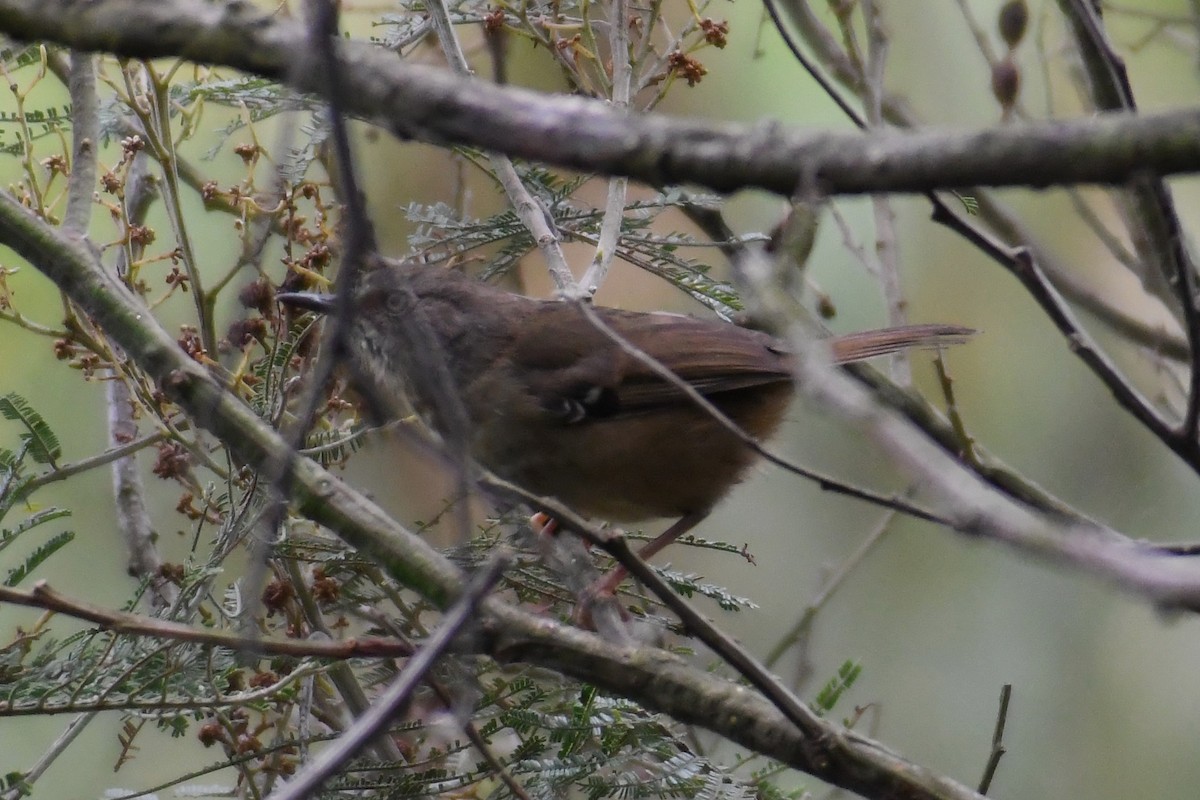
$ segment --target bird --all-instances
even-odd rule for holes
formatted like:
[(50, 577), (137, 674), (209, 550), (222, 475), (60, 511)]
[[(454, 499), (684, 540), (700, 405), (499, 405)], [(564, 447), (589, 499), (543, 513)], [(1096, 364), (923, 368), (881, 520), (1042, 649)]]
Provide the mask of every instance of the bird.
[[(589, 309), (620, 341), (609, 335), (574, 303), (525, 297), (450, 270), (410, 261), (387, 262), (364, 274), (353, 294), (344, 342), (353, 373), (367, 378), (377, 392), (406, 398), (445, 437), (460, 436), (474, 461), (535, 495), (552, 497), (585, 516), (622, 524), (660, 518), (677, 520), (639, 552), (647, 559), (696, 525), (739, 482), (759, 456), (744, 440), (691, 398), (681, 383), (693, 388), (756, 442), (769, 438), (779, 428), (794, 394), (792, 356), (784, 342), (766, 333), (716, 320), (665, 312), (641, 312), (596, 306)], [(916, 347), (933, 347), (961, 342), (975, 331), (958, 325), (916, 324), (827, 337), (833, 362), (844, 364)], [(329, 315), (339, 307), (335, 294), (281, 291), (275, 298), (286, 307)], [(635, 355), (640, 350), (679, 378), (672, 382)], [(443, 394), (452, 390), (465, 414), (456, 422)]]

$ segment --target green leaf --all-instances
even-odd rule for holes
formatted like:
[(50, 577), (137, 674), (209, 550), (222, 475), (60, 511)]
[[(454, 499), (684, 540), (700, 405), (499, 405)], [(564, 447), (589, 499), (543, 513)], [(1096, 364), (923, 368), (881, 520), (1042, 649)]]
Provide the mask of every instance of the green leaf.
[(4, 518), (12, 507), (23, 495), (23, 489), (33, 478), (19, 474), (28, 448), (23, 448), (19, 454), (4, 448), (0, 448), (0, 521)]
[(55, 434), (39, 413), (31, 407), (23, 397), (16, 393), (9, 393), (0, 399), (0, 415), (7, 419), (19, 422), (26, 428), (26, 432), (21, 434), (21, 439), (28, 443), (28, 454), (38, 463), (53, 465), (61, 455), (61, 446)]
[(57, 507), (49, 507), (33, 514), (23, 521), (14, 529), (0, 529), (0, 550), (2, 550), (14, 541), (22, 534), (33, 528), (51, 521), (72, 515), (69, 510)]
[(850, 688), (861, 674), (862, 667), (860, 662), (848, 660), (841, 665), (836, 676), (830, 679), (818, 693), (813, 705), (818, 713), (822, 715), (832, 710), (844, 692)]
[(53, 537), (33, 552), (21, 566), (10, 570), (4, 582), (5, 586), (11, 587), (15, 586), (52, 555), (74, 539), (75, 534), (71, 531), (65, 531)]

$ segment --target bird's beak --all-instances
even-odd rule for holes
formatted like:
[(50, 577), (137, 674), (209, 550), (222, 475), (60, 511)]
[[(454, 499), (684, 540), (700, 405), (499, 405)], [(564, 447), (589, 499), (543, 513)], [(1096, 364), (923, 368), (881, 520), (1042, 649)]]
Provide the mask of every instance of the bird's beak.
[(285, 292), (276, 295), (275, 300), (287, 307), (311, 311), (321, 314), (331, 314), (335, 310), (337, 298), (332, 294), (320, 294), (313, 292)]

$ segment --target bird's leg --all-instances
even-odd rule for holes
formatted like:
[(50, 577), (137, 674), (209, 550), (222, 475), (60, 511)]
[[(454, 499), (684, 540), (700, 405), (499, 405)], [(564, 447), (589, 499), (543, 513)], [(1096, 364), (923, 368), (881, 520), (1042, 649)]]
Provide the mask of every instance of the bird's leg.
[[(688, 513), (680, 518), (658, 536), (646, 544), (636, 555), (643, 560), (647, 560), (688, 532), (708, 516), (709, 511)], [(612, 597), (621, 583), (629, 574), (625, 567), (619, 564), (609, 572), (594, 582), (586, 591), (586, 595), (594, 600), (599, 598)], [(553, 536), (558, 528), (557, 520), (539, 511), (531, 517), (530, 524), (538, 534)]]
[[(636, 555), (643, 560), (649, 559), (693, 528), (708, 516), (709, 511), (695, 512), (684, 515), (658, 536), (645, 545)], [(618, 564), (614, 569), (594, 584), (589, 592), (596, 596), (612, 595), (628, 574), (627, 568)]]
[(537, 535), (546, 536), (555, 536), (558, 531), (558, 522), (552, 517), (544, 512), (538, 511), (531, 515), (529, 522), (531, 528)]
[(558, 525), (557, 521), (540, 511), (531, 518), (530, 525), (538, 537), (544, 561), (559, 577), (579, 601), (573, 616), (582, 627), (595, 630), (611, 641), (633, 643), (628, 627), (629, 615), (620, 605), (613, 594), (597, 595), (595, 588), (604, 580), (588, 555), (588, 548), (584, 540), (573, 537), (558, 539), (555, 535)]

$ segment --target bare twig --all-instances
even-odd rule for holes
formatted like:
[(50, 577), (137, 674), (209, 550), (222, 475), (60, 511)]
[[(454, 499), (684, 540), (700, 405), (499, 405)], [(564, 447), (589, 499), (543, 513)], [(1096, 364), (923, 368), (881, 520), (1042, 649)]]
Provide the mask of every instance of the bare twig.
[(33, 478), (22, 486), (22, 495), (27, 496), (44, 486), (110, 463), (165, 440), (169, 436), (164, 432), (158, 431), (91, 457), (74, 462), (60, 465), (55, 469)]
[(376, 637), (337, 640), (316, 638), (307, 640), (248, 637), (208, 627), (197, 627), (125, 611), (112, 610), (56, 591), (45, 581), (38, 581), (29, 592), (0, 586), (0, 603), (43, 609), (88, 622), (115, 633), (145, 636), (200, 645), (223, 647), (231, 650), (268, 655), (337, 659), (383, 657), (404, 657), (412, 654), (412, 647), (402, 641)]
[(1006, 684), (1002, 687), (991, 749), (978, 790), (981, 795), (985, 795), (989, 790), (997, 768), (1001, 759), (1006, 752), (1003, 742), (1003, 738), (1012, 691), (1012, 684)]
[[(561, 241), (549, 210), (525, 187), (510, 158), (501, 154), (489, 153), (488, 158), (494, 172), (519, 217), (532, 236), (543, 257), (558, 290), (572, 296), (579, 290), (561, 247)], [(463, 76), (470, 75), (470, 68), (454, 30), (444, 0), (432, 0), (427, 5), (442, 50), (453, 70)]]
[(796, 646), (798, 653), (795, 686), (800, 687), (811, 672), (811, 664), (809, 660), (808, 645), (816, 616), (850, 575), (891, 529), (896, 512), (888, 511), (851, 554), (842, 561), (833, 572), (825, 579), (817, 593), (811, 598), (795, 625), (779, 639), (764, 659), (764, 664), (771, 669), (789, 649)]
[(20, 800), (28, 795), (28, 788), (44, 775), (50, 767), (67, 749), (96, 717), (99, 712), (92, 711), (80, 714), (70, 721), (33, 766), (27, 771), (21, 774), (19, 781), (11, 781), (14, 787), (1, 795), (2, 800)]
[[(1164, 301), (1174, 298), (1181, 313), (1191, 352), (1191, 365), (1186, 408), (1178, 434), (1182, 449), (1196, 450), (1200, 445), (1200, 311), (1198, 305), (1196, 267), (1187, 248), (1185, 237), (1171, 193), (1161, 178), (1148, 171), (1134, 176), (1128, 188), (1128, 213), (1134, 221), (1130, 225), (1141, 260), (1146, 266), (1139, 275), (1150, 290), (1159, 289)], [(1058, 0), (1069, 22), (1087, 72), (1091, 94), (1099, 109), (1136, 112), (1137, 108), (1123, 60), (1112, 47), (1095, 6), (1088, 0)], [(1180, 454), (1181, 447), (1172, 446), (1172, 450)]]
[[(162, 560), (158, 550), (154, 528), (145, 500), (145, 490), (134, 449), (114, 460), (111, 468), (113, 492), (118, 522), (118, 530), (124, 541), (130, 574), (149, 583), (154, 607), (161, 609), (169, 607), (178, 597), (178, 590), (161, 574)], [(126, 445), (137, 443), (136, 402), (126, 376), (115, 368), (110, 371), (110, 380), (106, 382), (106, 396), (108, 435), (111, 452), (116, 452)], [(130, 227), (142, 224), (157, 193), (155, 184), (147, 172), (148, 159), (143, 152), (134, 156), (126, 176), (125, 195), (125, 224)], [(117, 253), (114, 275), (126, 275), (131, 266), (129, 259), (141, 258), (143, 246), (131, 240), (129, 249), (121, 248)], [(167, 436), (159, 432), (141, 440), (163, 441)]]
[(408, 703), (414, 691), (424, 682), (430, 670), (469, 625), (479, 605), (508, 567), (511, 558), (503, 551), (496, 551), (473, 577), (461, 596), (446, 614), (437, 630), (408, 662), (399, 676), (373, 703), (369, 711), (358, 719), (337, 740), (271, 796), (271, 800), (302, 800), (312, 796), (321, 785), (383, 730)]
[[(898, 247), (894, 213), (889, 196), (874, 193), (870, 198), (875, 226), (876, 255), (884, 300), (887, 308), (889, 325), (902, 325), (907, 323), (906, 301), (901, 283)], [(882, 129), (885, 125), (883, 113), (885, 67), (888, 48), (888, 41), (880, 11), (873, 0), (863, 0), (861, 6), (866, 22), (868, 45), (864, 84), (866, 120), (871, 129)], [(903, 387), (912, 383), (912, 371), (908, 354), (902, 351), (891, 356), (891, 378)]]
[[(463, 719), (462, 724), (463, 730), (468, 739), (484, 758), (492, 769), (518, 800), (532, 800), (481, 732), (475, 722), (470, 719)], [(455, 708), (455, 699), (449, 687), (434, 674), (426, 675), (426, 682), (438, 697), (448, 712)], [(375, 613), (373, 609), (368, 609), (366, 613), (377, 625), (386, 630), (390, 630), (397, 639), (403, 641), (407, 640), (390, 617)]]
[[(589, 296), (594, 295), (604, 280), (615, 257), (621, 234), (628, 183), (628, 179), (624, 177), (613, 177), (609, 179), (605, 209), (601, 224), (599, 237), (593, 259), (581, 282), (582, 291)], [(610, 0), (609, 42), (612, 65), (612, 106), (618, 110), (628, 110), (630, 99), (632, 75), (629, 37), (628, 0)]]

